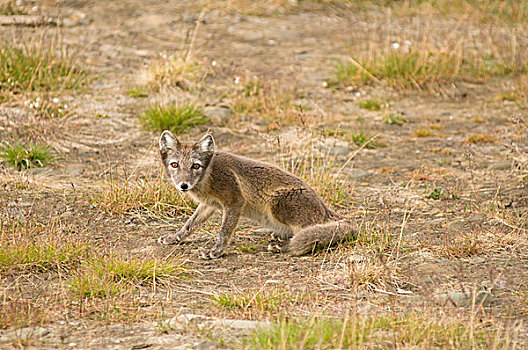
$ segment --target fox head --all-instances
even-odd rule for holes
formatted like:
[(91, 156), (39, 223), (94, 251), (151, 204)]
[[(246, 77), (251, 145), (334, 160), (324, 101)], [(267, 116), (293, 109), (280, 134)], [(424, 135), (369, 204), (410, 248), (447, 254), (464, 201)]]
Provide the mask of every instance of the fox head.
[(181, 191), (184, 192), (191, 190), (202, 180), (213, 157), (215, 144), (212, 135), (208, 134), (204, 135), (198, 142), (180, 142), (170, 131), (166, 130), (162, 134), (159, 140), (160, 152), (163, 164), (175, 186)]

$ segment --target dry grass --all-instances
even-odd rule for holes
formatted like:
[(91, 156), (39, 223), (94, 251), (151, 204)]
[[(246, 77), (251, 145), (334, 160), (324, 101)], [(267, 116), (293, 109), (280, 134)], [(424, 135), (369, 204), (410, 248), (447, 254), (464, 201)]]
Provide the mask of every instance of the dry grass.
[(165, 216), (171, 215), (178, 211), (191, 211), (195, 206), (191, 203), (186, 201), (170, 182), (164, 180), (161, 171), (154, 179), (128, 178), (124, 180), (111, 180), (106, 183), (102, 191), (93, 200), (93, 204), (105, 211), (114, 214), (119, 215), (132, 212), (145, 212), (149, 214)]
[(467, 141), (468, 143), (475, 144), (495, 143), (497, 142), (497, 140), (495, 136), (491, 134), (476, 134), (468, 136)]
[(82, 258), (88, 255), (90, 248), (88, 243), (68, 235), (68, 229), (60, 220), (54, 219), (44, 223), (28, 222), (20, 222), (14, 219), (0, 218), (0, 226), (1, 238), (4, 243), (0, 247), (0, 271), (7, 273), (18, 273), (54, 270), (70, 270), (79, 265)]
[(232, 312), (241, 316), (252, 318), (256, 317), (261, 318), (266, 315), (273, 316), (280, 312), (284, 309), (292, 306), (295, 302), (295, 298), (289, 291), (276, 288), (262, 288), (246, 292), (217, 294), (212, 299), (213, 304), (218, 307)]
[(282, 168), (296, 175), (308, 183), (327, 202), (336, 207), (348, 207), (353, 202), (351, 189), (344, 179), (337, 177), (335, 159), (329, 155), (319, 156), (314, 149), (315, 145), (311, 144), (306, 146), (305, 150), (313, 150), (304, 153), (297, 157), (292, 157), (292, 151), (286, 152), (286, 156), (281, 156), (275, 162)]
[(515, 102), (522, 107), (526, 107), (528, 104), (528, 75), (520, 75), (513, 83), (513, 87), (507, 90), (500, 93), (497, 99), (501, 101), (506, 101)]
[(159, 133), (163, 132), (165, 130), (169, 130), (177, 135), (181, 134), (189, 128), (199, 125), (205, 124), (208, 120), (203, 114), (201, 108), (191, 103), (187, 104), (182, 104), (172, 103), (162, 104), (154, 103), (146, 108), (144, 112), (139, 117), (141, 122), (146, 129)]
[(61, 43), (53, 42), (49, 44), (45, 44), (41, 37), (41, 41), (37, 43), (30, 43), (23, 46), (5, 42), (0, 46), (0, 86), (2, 89), (2, 94), (6, 99), (8, 95), (33, 92), (49, 92), (79, 89), (88, 79), (87, 74), (76, 62), (72, 56)]
[(97, 256), (83, 263), (78, 273), (68, 281), (68, 287), (73, 293), (81, 298), (94, 297), (105, 298), (113, 295), (130, 293), (139, 285), (149, 284), (155, 289), (156, 285), (172, 279), (179, 279), (186, 270), (180, 260), (176, 258), (156, 259), (157, 258), (137, 257), (128, 258), (118, 255), (110, 255), (108, 256)]
[(526, 62), (520, 54), (524, 50), (515, 31), (509, 34), (514, 38), (509, 41), (497, 35), (493, 36), (482, 33), (438, 44), (429, 38), (430, 30), (429, 27), (420, 29), (425, 32), (419, 37), (411, 38), (402, 42), (395, 41), (384, 46), (372, 46), (367, 50), (360, 50), (359, 53), (338, 63), (336, 67), (335, 80), (340, 84), (346, 86), (352, 85), (377, 84), (399, 90), (405, 90), (414, 89), (429, 92), (441, 92), (447, 87), (462, 81), (477, 83), (482, 83), (494, 77), (510, 78), (526, 72), (528, 67)]
[(261, 16), (277, 15), (284, 14), (297, 7), (296, 1), (284, 0), (266, 0), (262, 1), (240, 0), (223, 0), (219, 1), (201, 0), (200, 2), (205, 6), (214, 11), (219, 11), (223, 13), (232, 14), (234, 13), (246, 15)]
[(289, 125), (299, 121), (302, 117), (302, 113), (293, 103), (296, 93), (294, 89), (290, 87), (286, 87), (279, 81), (266, 80), (253, 76), (245, 76), (240, 77), (236, 76), (234, 82), (233, 87), (228, 94), (227, 103), (234, 112), (237, 119), (242, 122), (256, 122), (261, 125), (265, 125), (268, 130), (272, 130)]
[[(249, 153), (265, 157), (251, 141), (265, 133), (282, 141), (269, 152), (279, 156), (272, 162), (306, 180), (337, 212), (358, 220), (358, 237), (335, 248), (298, 258), (264, 252), (264, 232), (242, 230), (221, 261), (201, 261), (197, 256), (198, 247), (211, 244), (212, 235), (205, 235), (171, 247), (155, 245), (154, 236), (169, 230), (167, 220), (180, 213), (190, 214), (193, 208), (160, 173), (143, 177), (113, 174), (102, 184), (94, 181), (109, 164), (99, 155), (107, 146), (96, 133), (110, 124), (103, 137), (128, 138), (123, 147), (146, 148), (142, 133), (127, 121), (130, 111), (137, 110), (141, 101), (126, 98), (106, 99), (96, 92), (82, 111), (102, 117), (88, 120), (63, 106), (71, 90), (77, 91), (87, 80), (85, 73), (58, 44), (53, 50), (7, 45), (1, 50), (0, 88), (5, 108), (20, 107), (38, 122), (28, 134), (22, 122), (3, 119), (0, 134), (11, 140), (31, 138), (52, 124), (71, 128), (60, 119), (71, 114), (82, 136), (68, 154), (58, 154), (57, 165), (47, 174), (30, 171), (20, 173), (0, 163), (0, 203), (7, 208), (0, 215), (0, 328), (8, 331), (37, 324), (61, 333), (60, 321), (79, 321), (83, 331), (90, 333), (101, 324), (124, 324), (167, 319), (184, 312), (240, 319), (273, 320), (272, 328), (256, 330), (241, 344), (232, 343), (239, 333), (220, 329), (230, 337), (223, 342), (210, 337), (218, 346), (279, 349), (390, 348), (502, 349), (523, 347), (524, 330), (528, 301), (523, 266), (528, 225), (525, 190), (528, 177), (524, 126), (499, 119), (522, 114), (527, 94), (524, 33), (526, 19), (524, 2), (488, 0), (426, 1), (294, 1), (270, 0), (259, 2), (242, 0), (213, 2), (204, 0), (213, 14), (197, 24), (180, 51), (151, 61), (142, 84), (128, 91), (129, 96), (159, 101), (167, 95), (209, 105), (229, 107), (235, 116), (219, 130), (219, 139), (241, 143)], [(315, 31), (316, 45), (302, 38), (310, 57), (296, 74), (276, 81), (268, 66), (253, 75), (237, 62), (229, 66), (226, 52), (211, 50), (220, 64), (215, 74), (208, 59), (200, 60), (193, 42), (201, 22), (221, 27), (223, 14), (275, 15), (326, 16), (328, 25), (338, 27), (349, 9), (360, 9), (358, 26), (363, 26), (363, 16), (379, 27), (384, 39), (373, 41), (368, 50), (357, 50), (337, 68), (336, 79), (345, 89), (331, 89), (310, 75), (313, 69), (328, 72), (328, 61), (322, 61), (315, 46), (325, 42)], [(497, 281), (508, 290), (493, 289), (493, 304), (477, 308), (436, 305), (429, 297), (463, 286), (489, 280), (488, 269), (500, 269)], [(406, 25), (431, 19), (434, 24), (459, 23), (455, 40), (437, 40), (442, 31), (433, 25), (407, 44), (400, 35), (422, 29)], [(193, 326), (163, 330), (163, 336), (192, 341), (208, 332)], [(159, 121), (151, 130), (168, 129), (178, 111), (169, 108), (149, 119)], [(79, 182), (62, 169), (81, 159), (91, 163)], [(31, 216), (8, 210), (7, 206), (20, 200), (31, 203)], [(287, 17), (274, 19), (310, 37), (307, 29)], [(256, 29), (268, 18), (239, 17), (245, 27)], [(41, 203), (42, 181), (61, 188)], [(515, 103), (489, 103), (488, 91), (499, 94), (499, 85), (508, 87), (499, 99)], [(486, 169), (488, 163), (502, 159), (512, 160), (510, 169)], [(178, 128), (202, 112), (184, 108), (182, 122), (171, 126)], [(409, 98), (407, 89), (438, 93), (440, 102), (428, 103), (436, 98), (414, 91), (419, 98)], [(288, 32), (270, 50), (290, 50)], [(339, 154), (325, 142), (331, 138), (347, 149)], [(53, 346), (51, 336), (41, 342), (17, 344), (21, 346)], [(321, 12), (299, 13), (313, 8), (339, 10), (339, 16)], [(452, 97), (446, 90), (468, 88), (469, 94)], [(125, 156), (125, 150), (108, 146), (110, 157)], [(124, 347), (151, 345), (148, 338), (134, 344), (125, 339)], [(461, 143), (459, 136), (468, 124), (472, 131)], [(347, 168), (364, 169), (367, 175), (356, 176)], [(113, 65), (111, 79), (124, 78)], [(358, 111), (372, 118), (357, 119), (358, 107), (372, 112)], [(365, 27), (358, 27), (358, 37), (370, 35)], [(186, 280), (192, 264), (198, 277)], [(6, 70), (8, 60), (16, 60), (15, 70)], [(76, 194), (64, 189), (72, 179)], [(490, 314), (516, 320), (508, 324)], [(89, 202), (78, 199), (90, 191)], [(390, 104), (375, 96), (390, 96)], [(81, 188), (89, 181), (96, 189)], [(98, 109), (107, 101), (113, 108)], [(453, 282), (453, 272), (464, 278)], [(160, 39), (153, 29), (148, 36)], [(209, 40), (208, 31), (199, 41)]]
[[(207, 76), (208, 72), (200, 62), (191, 56), (179, 55), (163, 57), (153, 61), (143, 73), (142, 82), (144, 83), (135, 88), (135, 91), (140, 91), (142, 95), (150, 91), (157, 92), (167, 87), (178, 87), (184, 89), (188, 89), (194, 84), (202, 80)], [(140, 89), (143, 85), (146, 89)]]
[(399, 348), (432, 348), (455, 349), (508, 349), (513, 345), (512, 338), (513, 331), (500, 324), (494, 327), (490, 327), (487, 321), (472, 321), (469, 325), (467, 320), (454, 317), (442, 317), (432, 312), (424, 313), (411, 312), (400, 314), (385, 314), (368, 316), (356, 314), (339, 319), (318, 318), (290, 319), (283, 319), (278, 321), (270, 328), (257, 330), (245, 340), (244, 348), (257, 349), (267, 348), (282, 349), (322, 349), (345, 348), (364, 348), (368, 349), (389, 346), (395, 346)]
[(27, 12), (25, 8), (22, 6), (24, 4), (20, 1), (12, 0), (0, 0), (0, 15), (5, 16), (19, 15), (23, 15)]

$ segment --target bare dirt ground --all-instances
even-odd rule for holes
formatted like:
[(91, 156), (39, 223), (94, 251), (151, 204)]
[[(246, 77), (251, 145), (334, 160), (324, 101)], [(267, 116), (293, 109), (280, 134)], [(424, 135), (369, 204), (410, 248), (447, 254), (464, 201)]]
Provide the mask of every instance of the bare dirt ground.
[[(60, 27), (0, 26), (0, 36), (5, 40), (59, 36), (94, 78), (83, 91), (59, 96), (68, 103), (69, 116), (29, 128), (23, 125), (28, 109), (7, 101), (0, 108), (0, 141), (32, 135), (49, 143), (57, 160), (48, 167), (18, 171), (5, 164), (0, 165), (0, 212), (5, 216), (43, 223), (56, 222), (61, 237), (90, 242), (94, 250), (119, 252), (126, 257), (179, 257), (188, 270), (186, 278), (141, 286), (133, 294), (105, 299), (71, 297), (65, 283), (68, 273), (54, 270), (27, 274), (10, 270), (0, 275), (1, 298), (39, 309), (47, 316), (0, 330), (0, 347), (129, 349), (234, 347), (247, 330), (227, 327), (210, 327), (182, 321), (181, 315), (196, 314), (211, 318), (270, 321), (279, 314), (294, 316), (327, 315), (339, 318), (351, 312), (363, 315), (413, 311), (500, 323), (512, 333), (512, 347), (527, 346), (528, 291), (527, 214), (528, 207), (526, 110), (514, 103), (495, 99), (507, 82), (497, 78), (483, 83), (460, 82), (431, 93), (423, 91), (396, 91), (382, 85), (336, 87), (332, 85), (336, 60), (373, 43), (413, 41), (425, 23), (432, 28), (432, 40), (441, 40), (457, 29), (461, 35), (478, 29), (479, 24), (462, 24), (440, 16), (418, 17), (392, 17), (384, 11), (358, 11), (345, 7), (302, 4), (284, 13), (254, 15), (218, 8), (201, 13), (202, 5), (192, 1), (45, 1), (35, 3), (35, 14), (70, 20)], [(356, 218), (365, 230), (378, 233), (377, 242), (348, 243), (332, 251), (299, 258), (267, 252), (268, 234), (249, 222), (242, 222), (224, 258), (208, 262), (199, 258), (199, 247), (212, 245), (219, 222), (219, 216), (180, 246), (160, 246), (155, 239), (181, 225), (190, 213), (179, 210), (171, 221), (141, 210), (112, 214), (95, 203), (112, 176), (156, 179), (161, 169), (157, 152), (157, 134), (142, 129), (137, 116), (149, 102), (158, 99), (191, 99), (204, 106), (230, 106), (229, 90), (252, 76), (275, 89), (294, 92), (290, 104), (299, 107), (287, 123), (280, 120), (253, 120), (249, 117), (217, 118), (185, 132), (182, 138), (195, 139), (209, 129), (215, 137), (218, 148), (266, 161), (297, 158), (307, 149), (333, 159), (327, 173), (337, 174), (348, 201), (329, 204), (342, 214)], [(175, 87), (142, 99), (131, 97), (128, 91), (140, 82), (142, 70), (152, 61), (187, 49), (194, 29), (193, 53), (210, 73), (190, 88)], [(223, 293), (251, 295), (278, 291), (290, 296), (273, 309), (227, 308), (212, 300)], [(360, 149), (354, 142), (328, 137), (328, 130), (361, 130), (377, 139), (379, 147)], [(387, 102), (379, 112), (359, 108), (357, 102), (377, 96)], [(388, 109), (402, 115), (408, 122), (400, 126), (382, 122)], [(469, 292), (468, 300), (455, 300), (459, 292)], [(375, 277), (365, 277), (367, 268)]]

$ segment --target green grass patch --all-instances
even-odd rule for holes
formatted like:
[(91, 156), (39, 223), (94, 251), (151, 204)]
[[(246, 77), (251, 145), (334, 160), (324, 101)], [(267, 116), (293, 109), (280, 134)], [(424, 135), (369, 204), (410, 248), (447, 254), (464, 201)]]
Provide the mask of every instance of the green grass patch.
[(347, 134), (345, 134), (345, 138), (347, 138), (352, 142), (359, 146), (363, 146), (364, 144), (364, 148), (369, 149), (373, 149), (381, 146), (383, 145), (379, 142), (374, 141), (372, 136), (367, 135), (364, 131), (358, 131), (354, 132), (351, 132)]
[(397, 113), (388, 113), (383, 117), (383, 121), (385, 124), (402, 126), (403, 125), (408, 122), (401, 114)]
[[(363, 59), (357, 57), (338, 63), (336, 67), (335, 80), (344, 85), (383, 83), (395, 89), (409, 89), (432, 90), (444, 85), (460, 80), (473, 82), (486, 80), (491, 77), (511, 75), (519, 70), (514, 64), (490, 55), (476, 56), (472, 57), (463, 55), (461, 50), (452, 49), (440, 51), (422, 49), (418, 51), (389, 50)], [(526, 71), (526, 67), (522, 66), (521, 71)]]
[(0, 46), (0, 90), (7, 91), (14, 93), (29, 92), (44, 92), (68, 90), (74, 90), (80, 88), (87, 80), (87, 73), (75, 63), (75, 59), (69, 54), (65, 48), (59, 46), (45, 47), (41, 45), (34, 45), (18, 46), (4, 42)]
[(255, 254), (258, 250), (259, 249), (255, 246), (251, 245), (241, 245), (237, 247), (237, 250), (244, 253)]
[(81, 297), (104, 297), (117, 294), (134, 288), (138, 285), (143, 285), (149, 283), (157, 283), (182, 277), (186, 270), (181, 262), (177, 258), (165, 259), (139, 258), (127, 258), (117, 255), (109, 256), (95, 257), (85, 263), (78, 274), (72, 278), (68, 283), (70, 290)]
[(447, 319), (443, 320), (437, 315), (428, 315), (412, 313), (401, 315), (390, 315), (356, 316), (339, 320), (326, 318), (316, 318), (295, 320), (289, 319), (280, 320), (270, 327), (258, 329), (244, 340), (243, 347), (249, 349), (332, 349), (359, 348), (376, 349), (385, 344), (390, 347), (401, 348), (431, 348), (454, 349), (487, 349), (491, 347), (498, 349), (506, 349), (512, 345), (508, 334), (504, 331), (490, 327), (486, 322), (469, 324), (465, 320), (455, 319)]
[(127, 91), (127, 93), (128, 95), (133, 98), (145, 98), (149, 96), (150, 91), (147, 86), (136, 86), (131, 88)]
[(370, 99), (368, 100), (360, 101), (359, 103), (359, 107), (370, 111), (379, 111), (382, 107), (382, 102), (378, 99)]
[(402, 16), (416, 15), (422, 12), (429, 13), (432, 8), (439, 14), (447, 16), (469, 16), (469, 19), (482, 23), (489, 23), (511, 25), (524, 24), (528, 23), (528, 2), (524, 1), (510, 0), (410, 0), (402, 2), (379, 0), (364, 0), (378, 5), (391, 7), (397, 15)]
[(180, 134), (189, 128), (195, 126), (205, 124), (208, 120), (203, 114), (201, 108), (191, 104), (186, 104), (182, 105), (172, 104), (163, 105), (156, 103), (147, 108), (139, 117), (144, 127), (149, 130), (156, 132), (161, 132), (165, 130), (169, 130), (176, 134)]
[(13, 166), (19, 170), (37, 167), (43, 167), (50, 163), (54, 160), (50, 153), (48, 145), (32, 143), (23, 144), (16, 142), (4, 146), (0, 146), (0, 159), (3, 159), (7, 163)]
[(289, 292), (278, 289), (260, 289), (256, 291), (250, 291), (246, 293), (225, 293), (217, 295), (212, 298), (212, 302), (219, 307), (230, 310), (250, 310), (254, 312), (263, 313), (278, 310), (283, 303), (291, 303), (293, 299)]
[(422, 128), (415, 130), (414, 135), (419, 138), (429, 137), (432, 136), (432, 132), (431, 131), (426, 129), (420, 129)]

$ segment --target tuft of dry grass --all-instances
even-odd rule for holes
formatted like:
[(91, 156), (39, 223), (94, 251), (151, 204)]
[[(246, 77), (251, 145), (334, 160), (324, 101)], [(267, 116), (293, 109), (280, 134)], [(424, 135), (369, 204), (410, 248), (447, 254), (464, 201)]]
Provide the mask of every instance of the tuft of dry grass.
[(205, 124), (208, 120), (203, 114), (202, 109), (194, 104), (178, 104), (174, 103), (162, 104), (154, 103), (146, 108), (144, 112), (139, 117), (144, 127), (149, 130), (160, 133), (165, 130), (169, 130), (176, 134), (180, 134), (191, 127)]
[(281, 15), (297, 7), (296, 1), (286, 0), (265, 0), (261, 1), (241, 0), (222, 0), (218, 1), (206, 0), (201, 0), (200, 2), (212, 10), (214, 10), (229, 14), (238, 14), (258, 16)]
[(30, 44), (23, 46), (12, 44), (5, 41), (0, 47), (0, 87), (4, 96), (6, 93), (17, 94), (24, 92), (47, 92), (78, 89), (87, 81), (88, 77), (87, 73), (77, 64), (75, 60), (61, 44), (53, 43), (46, 47), (42, 41), (37, 44)]
[(143, 80), (146, 80), (145, 84), (135, 88), (135, 91), (141, 91), (141, 94), (145, 94), (145, 90), (150, 90), (156, 92), (166, 87), (177, 87), (185, 89), (189, 88), (193, 82), (197, 82), (202, 80), (206, 77), (208, 73), (204, 66), (193, 57), (184, 55), (175, 55), (154, 60), (147, 68), (144, 72), (144, 76)]
[(473, 135), (468, 136), (467, 141), (468, 143), (475, 144), (494, 143), (498, 142), (495, 136), (491, 134), (475, 134)]
[(213, 296), (212, 302), (219, 307), (228, 310), (240, 311), (247, 314), (268, 314), (278, 312), (282, 305), (292, 303), (294, 298), (288, 291), (275, 288), (262, 288), (255, 291), (250, 291), (243, 293), (224, 293)]
[(520, 75), (514, 82), (512, 88), (502, 92), (498, 95), (498, 100), (503, 101), (507, 101), (514, 102), (518, 103), (521, 107), (526, 107), (528, 104), (528, 75)]
[(4, 297), (0, 302), (0, 329), (5, 329), (11, 327), (19, 328), (42, 324), (49, 319), (49, 315), (46, 311), (44, 305), (41, 305), (33, 300), (24, 299), (19, 297)]
[(414, 136), (421, 138), (425, 137), (429, 137), (432, 136), (432, 132), (430, 130), (424, 129), (418, 129), (414, 131)]
[(255, 121), (266, 124), (268, 129), (273, 130), (282, 126), (291, 125), (299, 120), (300, 113), (299, 109), (294, 106), (293, 101), (297, 92), (292, 87), (285, 87), (281, 82), (260, 79), (255, 76), (244, 76), (242, 77), (235, 77), (233, 88), (228, 95), (227, 103), (235, 113), (235, 117), (241, 121)]
[(76, 275), (69, 280), (68, 285), (69, 289), (76, 295), (82, 298), (89, 297), (97, 297), (102, 298), (118, 294), (125, 294), (139, 285), (160, 283), (168, 280), (181, 278), (186, 270), (183, 266), (182, 262), (177, 258), (171, 258), (161, 259), (142, 257), (144, 258), (135, 257), (129, 258), (119, 255), (110, 255), (108, 256), (96, 256), (85, 262)]
[(186, 201), (171, 183), (163, 180), (161, 171), (156, 178), (152, 179), (128, 178), (122, 181), (118, 180), (111, 180), (105, 183), (103, 190), (98, 195), (94, 197), (92, 203), (103, 210), (112, 214), (121, 215), (125, 213), (136, 211), (145, 211), (151, 214), (165, 216), (170, 215), (177, 211), (190, 211), (194, 209), (194, 205)]
[(26, 10), (23, 6), (23, 5), (22, 1), (12, 0), (0, 0), (0, 15), (5, 16), (21, 15), (25, 15), (26, 14)]
[(2, 242), (4, 242), (0, 247), (0, 271), (4, 272), (23, 271), (35, 272), (53, 270), (70, 270), (78, 266), (83, 258), (87, 256), (90, 250), (90, 245), (73, 237), (69, 236), (67, 232), (60, 221), (52, 220), (44, 224), (32, 222), (20, 222), (12, 219), (0, 218), (0, 229)]
[[(282, 168), (296, 175), (307, 182), (324, 200), (330, 202), (333, 206), (346, 208), (350, 206), (353, 201), (351, 193), (351, 189), (344, 179), (336, 176), (336, 166), (332, 157), (325, 155), (321, 157), (316, 155), (315, 151), (302, 153), (299, 157), (293, 158), (291, 156), (284, 156), (274, 162)], [(315, 147), (312, 145), (309, 147)]]

